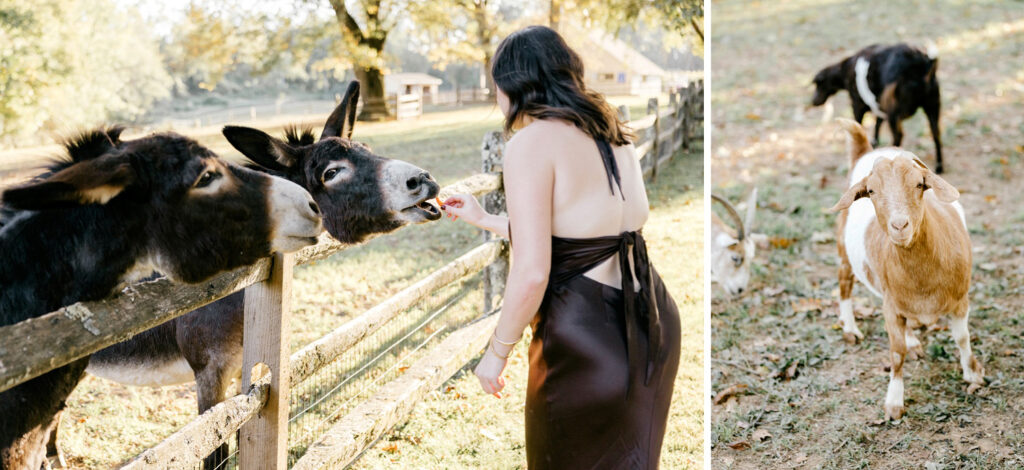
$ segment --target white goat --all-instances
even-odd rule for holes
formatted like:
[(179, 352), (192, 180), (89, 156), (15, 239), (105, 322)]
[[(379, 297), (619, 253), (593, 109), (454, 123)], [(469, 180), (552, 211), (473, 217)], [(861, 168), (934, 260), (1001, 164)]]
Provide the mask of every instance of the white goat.
[(720, 284), (731, 296), (738, 296), (745, 290), (749, 281), (750, 271), (750, 263), (755, 254), (755, 243), (749, 232), (753, 225), (757, 202), (757, 188), (752, 191), (747, 204), (746, 220), (742, 220), (734, 207), (726, 200), (714, 194), (711, 195), (712, 200), (721, 203), (725, 208), (728, 214), (734, 219), (736, 226), (735, 231), (724, 222), (712, 211), (711, 238), (711, 281)]
[(959, 350), (964, 380), (969, 383), (968, 393), (984, 385), (984, 368), (972, 353), (967, 323), (969, 310), (968, 299), (972, 265), (970, 240), (957, 189), (931, 171), (912, 153), (893, 147), (872, 150), (864, 129), (853, 121), (839, 118), (838, 123), (850, 134), (850, 187), (831, 210), (839, 211), (837, 244), (841, 263), (839, 270), (840, 300), (839, 316), (846, 340), (854, 342), (863, 338), (853, 318), (851, 295), (854, 277), (882, 299), (885, 327), (889, 337), (891, 364), (890, 380), (884, 406), (886, 419), (899, 419), (904, 411), (903, 363), (909, 348), (920, 347), (919, 341), (910, 334), (912, 328), (933, 324), (941, 317), (949, 317), (951, 334)]

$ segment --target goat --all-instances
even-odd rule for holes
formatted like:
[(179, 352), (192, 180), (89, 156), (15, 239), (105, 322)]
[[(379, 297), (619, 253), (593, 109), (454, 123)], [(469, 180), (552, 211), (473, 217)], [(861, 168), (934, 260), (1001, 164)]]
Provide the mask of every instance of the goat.
[(890, 379), (884, 407), (886, 419), (899, 419), (904, 411), (903, 364), (909, 349), (920, 346), (920, 342), (910, 333), (912, 328), (934, 324), (941, 317), (949, 317), (951, 334), (960, 352), (960, 362), (969, 393), (984, 385), (984, 369), (972, 352), (968, 328), (969, 304), (968, 293), (971, 279), (972, 257), (970, 239), (958, 190), (933, 172), (912, 153), (893, 147), (873, 149), (862, 126), (850, 120), (838, 119), (839, 123), (849, 135), (851, 166), (849, 188), (830, 210), (837, 213), (840, 300), (839, 315), (846, 339), (855, 341), (863, 338), (853, 319), (851, 294), (855, 278), (882, 299), (885, 328), (889, 339), (891, 364)]
[(850, 96), (855, 121), (862, 123), (864, 115), (870, 110), (876, 117), (873, 146), (878, 146), (880, 127), (887, 120), (893, 136), (893, 146), (901, 146), (903, 134), (901, 122), (915, 114), (919, 108), (923, 108), (929, 122), (930, 129), (936, 148), (936, 173), (943, 173), (941, 137), (939, 118), (941, 104), (939, 83), (936, 75), (938, 63), (937, 53), (932, 46), (926, 51), (903, 44), (885, 46), (876, 44), (867, 47), (837, 63), (824, 68), (814, 77), (815, 91), (811, 106), (823, 105), (828, 97), (844, 89)]
[(730, 216), (735, 222), (736, 226), (735, 230), (727, 225), (712, 211), (711, 221), (711, 281), (720, 284), (730, 295), (737, 296), (743, 293), (749, 281), (750, 271), (750, 263), (755, 254), (755, 242), (748, 232), (753, 224), (757, 201), (757, 189), (755, 188), (750, 195), (747, 204), (746, 220), (741, 219), (735, 208), (724, 198), (711, 193), (711, 199), (723, 205)]

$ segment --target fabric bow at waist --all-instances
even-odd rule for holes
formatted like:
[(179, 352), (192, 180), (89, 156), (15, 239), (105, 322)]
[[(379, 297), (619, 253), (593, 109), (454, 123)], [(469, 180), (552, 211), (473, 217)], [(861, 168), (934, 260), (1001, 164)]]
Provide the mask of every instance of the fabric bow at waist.
[[(643, 236), (638, 232), (624, 232), (620, 235), (580, 239), (553, 237), (552, 248), (552, 270), (549, 282), (552, 286), (560, 285), (590, 270), (614, 255), (618, 253), (624, 302), (628, 361), (632, 371), (644, 371), (644, 384), (648, 386), (653, 366), (661, 347), (661, 327), (657, 304), (654, 295), (653, 277)], [(641, 338), (638, 331), (642, 317), (646, 317), (649, 342), (647, 364), (641, 364)], [(636, 277), (640, 284), (639, 292), (635, 290), (634, 280), (629, 264), (629, 253), (633, 255)]]

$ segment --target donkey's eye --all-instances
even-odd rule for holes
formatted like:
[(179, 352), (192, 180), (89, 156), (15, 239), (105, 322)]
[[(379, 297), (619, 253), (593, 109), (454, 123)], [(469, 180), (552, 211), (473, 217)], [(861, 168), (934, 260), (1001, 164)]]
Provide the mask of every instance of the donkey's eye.
[(325, 182), (330, 180), (334, 178), (338, 173), (338, 169), (334, 168), (331, 168), (324, 172), (323, 179)]
[(209, 186), (213, 181), (217, 179), (221, 176), (219, 173), (212, 171), (205, 171), (199, 178), (196, 182), (195, 185), (196, 188), (203, 188)]

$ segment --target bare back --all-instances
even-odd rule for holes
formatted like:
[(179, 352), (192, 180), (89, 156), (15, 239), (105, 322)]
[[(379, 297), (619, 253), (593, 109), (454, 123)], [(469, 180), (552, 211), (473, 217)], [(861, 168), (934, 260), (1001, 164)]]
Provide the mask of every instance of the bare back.
[[(597, 145), (594, 139), (573, 125), (561, 121), (543, 120), (533, 122), (517, 133), (515, 138), (536, 139), (545, 143), (544, 147), (554, 169), (554, 183), (552, 199), (552, 236), (564, 238), (590, 238), (613, 235), (641, 229), (648, 218), (649, 208), (641, 170), (633, 145), (611, 147), (620, 173), (622, 194), (614, 183), (609, 189), (609, 180)], [(617, 254), (585, 274), (596, 281), (615, 287), (622, 286)]]

